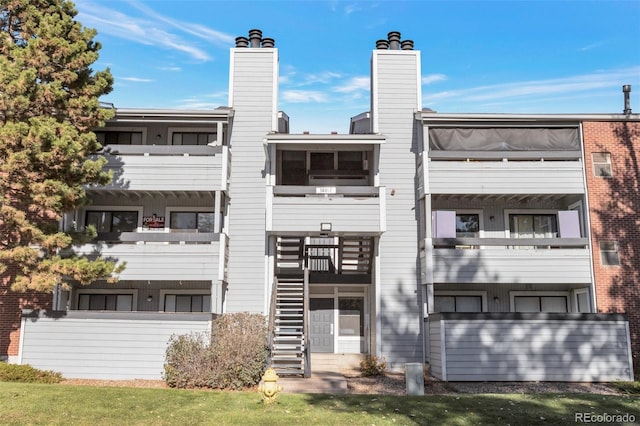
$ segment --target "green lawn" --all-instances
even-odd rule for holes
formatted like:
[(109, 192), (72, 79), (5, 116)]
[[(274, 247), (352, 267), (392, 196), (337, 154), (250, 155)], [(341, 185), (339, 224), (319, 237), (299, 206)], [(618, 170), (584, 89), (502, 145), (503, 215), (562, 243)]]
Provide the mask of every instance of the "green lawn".
[(164, 389), (151, 389), (8, 383), (0, 381), (0, 424), (95, 425), (197, 425), (201, 424), (276, 425), (416, 425), (432, 424), (457, 425), (503, 424), (518, 425), (546, 425), (573, 424), (576, 411), (597, 414), (632, 414), (640, 422), (640, 399), (636, 396), (616, 396), (587, 394), (501, 395), (493, 394), (475, 395), (469, 394), (433, 395), (422, 397), (406, 397), (367, 395), (331, 395), (281, 394), (274, 405), (265, 406), (256, 392), (222, 392)]

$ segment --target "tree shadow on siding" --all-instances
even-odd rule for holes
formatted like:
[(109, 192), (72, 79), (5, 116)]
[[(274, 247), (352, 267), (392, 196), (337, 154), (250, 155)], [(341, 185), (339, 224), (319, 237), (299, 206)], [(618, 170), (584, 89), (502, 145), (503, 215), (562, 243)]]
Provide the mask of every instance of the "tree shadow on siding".
[[(629, 319), (634, 364), (636, 373), (640, 370), (640, 199), (640, 123), (623, 122), (610, 124), (612, 132), (616, 140), (617, 146), (598, 146), (604, 152), (612, 152), (612, 176), (607, 178), (608, 194), (602, 203), (592, 206), (592, 211), (602, 224), (600, 230), (594, 233), (596, 240), (594, 251), (595, 262), (600, 262), (599, 242), (617, 241), (620, 265), (617, 273), (613, 272), (607, 292), (612, 304), (605, 310), (614, 313), (625, 312)], [(605, 275), (600, 282), (596, 281), (596, 286), (607, 286)], [(606, 267), (611, 270), (617, 267)]]

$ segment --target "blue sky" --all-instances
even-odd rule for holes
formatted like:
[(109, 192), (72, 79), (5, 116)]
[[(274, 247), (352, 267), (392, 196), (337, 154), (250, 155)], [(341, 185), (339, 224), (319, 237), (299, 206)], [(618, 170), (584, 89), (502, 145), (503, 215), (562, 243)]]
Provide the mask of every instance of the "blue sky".
[(386, 38), (388, 31), (400, 31), (403, 39), (413, 40), (422, 57), (423, 105), (439, 112), (560, 113), (621, 113), (623, 108), (622, 84), (633, 84), (631, 107), (640, 113), (640, 0), (554, 1), (456, 1), (380, 1), (332, 1), (76, 0), (78, 18), (85, 26), (97, 29), (102, 48), (95, 70), (109, 67), (115, 79), (114, 91), (102, 99), (120, 108), (154, 108), (207, 109), (228, 105), (229, 52), (236, 36), (247, 36), (249, 28), (262, 29), (264, 37), (273, 37), (280, 56), (280, 85), (279, 108), (290, 116), (292, 134), (307, 130), (313, 133), (347, 132), (350, 117), (369, 110), (369, 70), (371, 53), (377, 40)]

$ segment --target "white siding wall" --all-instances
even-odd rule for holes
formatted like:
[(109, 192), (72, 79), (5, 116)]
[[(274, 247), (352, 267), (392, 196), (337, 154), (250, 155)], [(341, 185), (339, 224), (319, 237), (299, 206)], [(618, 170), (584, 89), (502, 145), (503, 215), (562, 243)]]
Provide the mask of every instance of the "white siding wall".
[(126, 262), (126, 269), (119, 275), (122, 280), (214, 280), (218, 277), (220, 242), (215, 241), (210, 244), (170, 244), (158, 243), (136, 244), (105, 244), (101, 245), (89, 244), (73, 248), (78, 255), (85, 255), (91, 257), (98, 251), (103, 258), (109, 258), (115, 260), (119, 263)]
[(483, 250), (461, 249), (433, 249), (434, 269), (433, 274), (435, 283), (559, 283), (582, 283), (587, 284), (591, 283), (590, 270), (590, 262), (588, 249), (578, 249), (489, 249)]
[(222, 166), (227, 157), (225, 148), (225, 156), (221, 153), (209, 156), (201, 155), (194, 156), (172, 155), (152, 155), (148, 156), (138, 155), (106, 156), (110, 160), (104, 170), (112, 170), (114, 175), (112, 183), (103, 187), (103, 189), (120, 189), (146, 191), (212, 191), (222, 188)]
[(507, 162), (495, 161), (468, 162), (464, 161), (431, 161), (428, 166), (429, 172), (429, 191), (433, 194), (579, 194), (584, 193), (584, 186), (582, 176), (582, 163), (578, 161), (549, 161), (545, 162), (511, 161)]
[(23, 316), (22, 342), (19, 356), (21, 364), (29, 364), (37, 368), (60, 372), (66, 378), (111, 379), (111, 380), (140, 379), (158, 380), (162, 378), (163, 367), (167, 345), (172, 334), (209, 331), (211, 314), (137, 314), (69, 312), (59, 318), (28, 316)]
[[(443, 315), (445, 355), (446, 372), (437, 377), (450, 381), (595, 381), (632, 380), (632, 372), (628, 323), (617, 315), (608, 320), (598, 319), (598, 314), (585, 315), (581, 318), (568, 316), (564, 318), (551, 316), (546, 319), (535, 319), (535, 314), (528, 318), (525, 314), (521, 320), (513, 318), (472, 320), (462, 319), (447, 319)], [(432, 346), (431, 355), (438, 350)]]
[(332, 223), (332, 232), (378, 233), (380, 229), (380, 198), (376, 197), (366, 198), (321, 197), (274, 197), (273, 202), (273, 216), (272, 232), (298, 232), (302, 233), (315, 232), (320, 232), (320, 224), (326, 222)]
[(229, 216), (229, 284), (226, 305), (228, 312), (244, 311), (265, 312), (265, 256), (266, 252), (265, 231), (265, 209), (266, 201), (265, 178), (265, 154), (263, 146), (263, 140), (268, 132), (276, 129), (276, 90), (278, 74), (277, 65), (277, 49), (267, 48), (237, 48), (231, 50), (230, 103), (235, 112), (231, 137), (231, 149), (233, 157), (231, 172)]
[(422, 317), (417, 267), (418, 263), (418, 231), (416, 211), (416, 191), (415, 184), (417, 147), (416, 122), (413, 113), (421, 108), (420, 88), (420, 55), (418, 51), (375, 50), (373, 54), (372, 77), (372, 117), (374, 130), (386, 136), (386, 143), (381, 146), (379, 168), (381, 185), (386, 187), (386, 229), (379, 241), (380, 265), (379, 288), (376, 289), (379, 309), (377, 326), (380, 339), (377, 343), (380, 351), (395, 368), (402, 367), (404, 362), (423, 362), (423, 340), (421, 332)]

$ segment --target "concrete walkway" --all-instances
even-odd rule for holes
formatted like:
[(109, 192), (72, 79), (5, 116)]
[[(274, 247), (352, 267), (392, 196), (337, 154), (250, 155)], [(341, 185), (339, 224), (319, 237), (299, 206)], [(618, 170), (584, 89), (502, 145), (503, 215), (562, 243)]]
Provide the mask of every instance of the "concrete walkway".
[(312, 373), (311, 378), (298, 378), (286, 377), (278, 379), (278, 383), (282, 388), (282, 393), (315, 393), (338, 394), (344, 394), (348, 393), (347, 380), (341, 373), (324, 371)]

